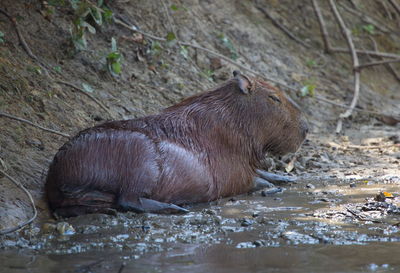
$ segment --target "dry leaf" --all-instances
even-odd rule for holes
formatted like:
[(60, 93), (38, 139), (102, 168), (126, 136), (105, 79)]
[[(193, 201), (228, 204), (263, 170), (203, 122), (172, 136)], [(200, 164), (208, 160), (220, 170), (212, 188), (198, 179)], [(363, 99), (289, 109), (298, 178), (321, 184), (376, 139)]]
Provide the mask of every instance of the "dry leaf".
[(396, 126), (396, 124), (400, 122), (400, 119), (392, 117), (392, 116), (385, 115), (381, 115), (377, 117), (377, 119), (385, 124), (389, 125), (390, 126)]
[(285, 168), (285, 170), (288, 174), (289, 173), (294, 169), (294, 163), (295, 163), (297, 159), (296, 157), (292, 157), (294, 158), (289, 162)]

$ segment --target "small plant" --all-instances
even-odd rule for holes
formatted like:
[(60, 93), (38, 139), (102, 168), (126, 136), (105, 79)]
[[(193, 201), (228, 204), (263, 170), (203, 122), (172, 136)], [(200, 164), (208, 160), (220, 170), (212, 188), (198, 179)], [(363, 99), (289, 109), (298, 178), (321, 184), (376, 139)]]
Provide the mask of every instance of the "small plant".
[(61, 73), (62, 73), (62, 68), (59, 66), (54, 66), (53, 68), (56, 72)]
[(234, 60), (236, 60), (238, 59), (238, 55), (237, 51), (234, 46), (230, 39), (226, 37), (223, 33), (222, 33), (217, 36), (221, 41), (224, 46), (228, 49), (231, 55), (230, 58)]
[(313, 59), (310, 59), (306, 61), (306, 63), (307, 67), (311, 68), (315, 68), (317, 66), (317, 62)]
[(89, 93), (93, 93), (94, 91), (92, 86), (88, 84), (84, 83), (82, 83), (82, 86), (83, 90)]
[(362, 28), (364, 31), (371, 35), (374, 35), (375, 33), (375, 26), (371, 24), (367, 24), (369, 25), (363, 25)]
[(147, 50), (147, 54), (156, 55), (154, 56), (160, 55), (163, 49), (161, 45), (158, 41), (153, 41), (152, 40), (151, 45)]
[(108, 22), (112, 20), (113, 15), (111, 10), (104, 5), (103, 0), (98, 0), (97, 5), (93, 4), (86, 0), (69, 0), (71, 5), (75, 12), (75, 17), (71, 31), (72, 40), (74, 45), (77, 50), (83, 50), (87, 48), (86, 32), (88, 31), (93, 34), (97, 33), (95, 27), (87, 21), (93, 20), (96, 25), (101, 26), (104, 22)]
[(316, 84), (314, 82), (308, 81), (307, 81), (301, 89), (300, 92), (301, 97), (309, 96), (313, 97), (315, 94)]
[(176, 11), (180, 10), (179, 9), (179, 7), (177, 5), (173, 4), (170, 6), (171, 10)]
[(214, 72), (213, 70), (207, 69), (209, 70), (204, 70), (202, 73), (204, 77), (206, 77), (209, 81), (213, 81), (214, 79), (213, 77), (215, 73)]
[(113, 36), (112, 38), (111, 41), (111, 52), (107, 55), (106, 59), (107, 63), (107, 69), (113, 77), (119, 76), (122, 70), (121, 63), (122, 56), (118, 51), (116, 41)]
[(186, 59), (190, 58), (189, 57), (189, 53), (187, 48), (189, 47), (185, 46), (180, 46), (180, 50), (179, 53)]
[(5, 36), (3, 32), (0, 31), (0, 43), (4, 43), (5, 42), (4, 37)]

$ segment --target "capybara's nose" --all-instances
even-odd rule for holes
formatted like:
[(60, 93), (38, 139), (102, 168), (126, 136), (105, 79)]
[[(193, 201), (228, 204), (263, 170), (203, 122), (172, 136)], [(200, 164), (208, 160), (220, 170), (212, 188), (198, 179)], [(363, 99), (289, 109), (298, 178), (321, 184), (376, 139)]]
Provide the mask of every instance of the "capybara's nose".
[(308, 132), (309, 132), (309, 128), (308, 124), (306, 120), (302, 119), (300, 122), (300, 129), (303, 136), (305, 138)]

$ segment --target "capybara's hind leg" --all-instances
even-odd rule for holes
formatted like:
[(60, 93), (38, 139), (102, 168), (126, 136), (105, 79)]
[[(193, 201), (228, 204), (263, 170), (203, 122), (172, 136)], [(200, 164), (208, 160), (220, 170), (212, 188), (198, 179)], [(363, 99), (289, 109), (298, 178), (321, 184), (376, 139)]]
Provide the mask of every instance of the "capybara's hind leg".
[(128, 211), (133, 211), (139, 213), (147, 212), (166, 213), (186, 213), (190, 211), (182, 207), (172, 204), (161, 202), (155, 200), (144, 198), (136, 198), (136, 200), (130, 200), (126, 198), (120, 197), (118, 200), (118, 204), (121, 209)]

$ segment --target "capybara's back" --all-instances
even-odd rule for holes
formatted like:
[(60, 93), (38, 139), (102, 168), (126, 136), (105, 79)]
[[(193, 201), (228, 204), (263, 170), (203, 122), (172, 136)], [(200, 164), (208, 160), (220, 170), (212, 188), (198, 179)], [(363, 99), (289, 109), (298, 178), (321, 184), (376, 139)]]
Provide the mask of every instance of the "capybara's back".
[(61, 147), (50, 166), (46, 182), (46, 191), (50, 208), (59, 215), (64, 217), (96, 212), (106, 212), (111, 209), (141, 212), (186, 211), (181, 205), (209, 201), (224, 197), (244, 193), (252, 189), (256, 170), (265, 153), (281, 154), (297, 150), (305, 138), (307, 127), (298, 108), (280, 91), (262, 81), (246, 77), (235, 71), (235, 78), (215, 89), (189, 98), (178, 104), (166, 109), (160, 114), (132, 120), (108, 122), (83, 131)]

